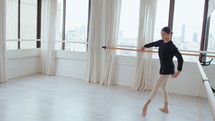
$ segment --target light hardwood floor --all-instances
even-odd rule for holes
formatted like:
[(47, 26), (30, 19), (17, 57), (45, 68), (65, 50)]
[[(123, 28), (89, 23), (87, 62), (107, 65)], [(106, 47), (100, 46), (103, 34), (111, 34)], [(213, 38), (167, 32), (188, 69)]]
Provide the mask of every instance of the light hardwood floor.
[(86, 81), (56, 76), (46, 76), (37, 74), (24, 77), (22, 77), (10, 80), (6, 83), (0, 85), (0, 121), (212, 121), (212, 117), (210, 111), (207, 100), (193, 97), (171, 94), (169, 94), (169, 107), (170, 113), (168, 114), (163, 113), (158, 110), (163, 104), (162, 94), (159, 93), (155, 98), (149, 107), (146, 118), (140, 115), (142, 107), (148, 96), (149, 92), (131, 90), (129, 87), (115, 86), (103, 86), (96, 84), (87, 83)]

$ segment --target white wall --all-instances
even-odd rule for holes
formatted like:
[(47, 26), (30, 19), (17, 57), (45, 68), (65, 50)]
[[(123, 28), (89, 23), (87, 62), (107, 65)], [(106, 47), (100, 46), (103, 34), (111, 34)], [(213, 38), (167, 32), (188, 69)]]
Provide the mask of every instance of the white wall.
[(21, 49), (19, 50), (8, 50), (7, 52), (8, 60), (7, 64), (8, 68), (8, 78), (10, 79), (14, 78), (31, 74), (38, 73), (40, 72), (40, 66), (41, 68), (40, 61), (40, 50), (38, 49)]
[(87, 57), (86, 53), (82, 53), (67, 51), (56, 51), (56, 75), (64, 76), (69, 77), (85, 80), (86, 76), (86, 69)]

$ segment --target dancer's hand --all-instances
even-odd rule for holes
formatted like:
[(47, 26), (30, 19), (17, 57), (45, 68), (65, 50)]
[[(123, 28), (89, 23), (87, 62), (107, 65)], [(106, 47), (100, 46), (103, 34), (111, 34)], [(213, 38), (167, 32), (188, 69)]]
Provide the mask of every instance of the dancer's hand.
[(171, 77), (172, 78), (177, 78), (179, 76), (180, 72), (181, 71), (178, 71), (174, 73)]
[(145, 47), (141, 47), (141, 48), (142, 53), (145, 49)]

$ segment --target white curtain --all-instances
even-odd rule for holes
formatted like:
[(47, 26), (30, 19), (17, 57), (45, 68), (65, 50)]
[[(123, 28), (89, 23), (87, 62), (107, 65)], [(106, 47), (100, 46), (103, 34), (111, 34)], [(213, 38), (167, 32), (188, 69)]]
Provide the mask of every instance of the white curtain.
[[(106, 19), (105, 26), (105, 46), (111, 46), (115, 48), (118, 37), (119, 20), (121, 5), (121, 0), (106, 0), (106, 11), (105, 15)], [(106, 49), (104, 57), (104, 64), (102, 68), (103, 69), (100, 84), (105, 85), (113, 85), (114, 81), (113, 80), (114, 75), (115, 59), (115, 50)]]
[[(153, 41), (154, 31), (155, 20), (156, 14), (157, 0), (141, 0), (140, 5), (139, 21), (138, 40), (138, 49), (140, 49), (145, 44)], [(136, 72), (134, 82), (132, 86), (133, 89), (138, 90), (149, 90), (151, 80), (152, 66), (152, 55), (151, 53), (147, 53), (139, 52), (137, 55), (137, 61)]]
[(100, 61), (100, 53), (99, 53), (101, 49), (100, 44), (101, 32), (100, 28), (101, 24), (102, 2), (101, 0), (91, 0), (90, 20), (89, 32), (88, 49), (88, 55), (87, 72), (87, 82), (95, 83), (99, 83), (100, 81)]
[(41, 31), (42, 35), (41, 36), (41, 67), (42, 65), (41, 70), (42, 74), (49, 75), (51, 76), (55, 74), (55, 46), (56, 30), (56, 26), (57, 8), (57, 0), (43, 0), (42, 3), (42, 27)]
[(6, 50), (6, 1), (4, 0), (0, 0), (0, 83), (3, 83), (7, 81), (7, 63), (6, 59), (7, 61)]

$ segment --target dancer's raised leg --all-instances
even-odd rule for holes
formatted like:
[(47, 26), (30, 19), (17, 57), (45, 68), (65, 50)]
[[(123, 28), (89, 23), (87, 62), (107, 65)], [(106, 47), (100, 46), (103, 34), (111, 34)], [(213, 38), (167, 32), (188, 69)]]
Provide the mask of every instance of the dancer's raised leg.
[(146, 116), (148, 106), (151, 102), (151, 100), (147, 100), (147, 101), (142, 110), (142, 116)]

